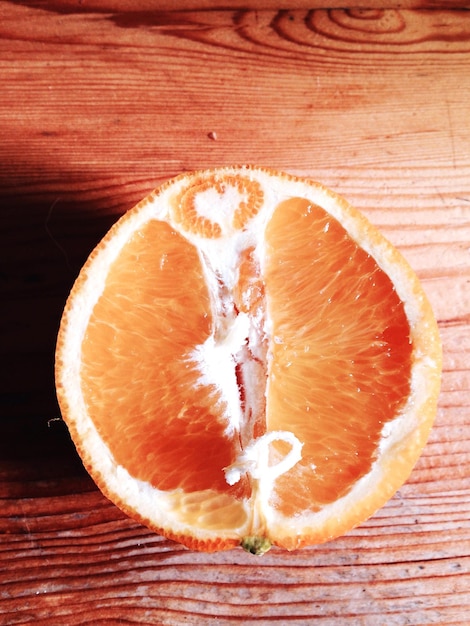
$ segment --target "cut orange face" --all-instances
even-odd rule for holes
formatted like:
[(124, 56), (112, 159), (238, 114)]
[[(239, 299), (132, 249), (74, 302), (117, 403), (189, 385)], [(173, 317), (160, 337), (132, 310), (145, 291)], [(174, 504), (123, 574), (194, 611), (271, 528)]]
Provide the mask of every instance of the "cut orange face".
[(230, 167), (185, 174), (169, 181), (123, 216), (94, 250), (75, 283), (65, 309), (58, 338), (56, 364), (57, 391), (61, 409), (84, 464), (103, 492), (127, 513), (158, 532), (193, 549), (220, 550), (240, 545), (259, 554), (272, 544), (291, 549), (332, 539), (365, 520), (384, 504), (407, 479), (427, 439), (435, 415), (441, 369), (441, 351), (436, 322), (418, 279), (398, 251), (344, 200), (318, 183), (257, 167)]

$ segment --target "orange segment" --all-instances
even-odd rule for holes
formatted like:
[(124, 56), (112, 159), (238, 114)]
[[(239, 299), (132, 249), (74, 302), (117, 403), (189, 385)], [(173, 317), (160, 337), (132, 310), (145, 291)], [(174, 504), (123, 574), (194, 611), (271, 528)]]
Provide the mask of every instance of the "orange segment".
[[(303, 460), (288, 473), (279, 478), (275, 491), (277, 504), (285, 514), (291, 515), (306, 508), (317, 510), (324, 504), (337, 500), (362, 476), (368, 472), (374, 460), (383, 425), (395, 417), (409, 394), (412, 348), (409, 325), (403, 307), (388, 276), (380, 269), (374, 259), (354, 242), (339, 223), (322, 209), (304, 199), (291, 199), (277, 207), (266, 230), (267, 256), (265, 278), (272, 329), (272, 356), (269, 385), (267, 422), (269, 430), (292, 430), (303, 443)], [(292, 501), (292, 483), (300, 484), (304, 491)]]
[(240, 491), (240, 486), (230, 489), (220, 468), (233, 462), (237, 442), (224, 434), (227, 424), (222, 416), (224, 408), (217, 390), (198, 383), (200, 374), (190, 356), (195, 347), (209, 336), (212, 322), (209, 296), (197, 250), (165, 222), (152, 220), (132, 236), (109, 271), (105, 288), (92, 313), (82, 345), (82, 386), (90, 416), (118, 463), (125, 467), (135, 478), (145, 481), (162, 490), (184, 489), (190, 491), (209, 489), (220, 491)]
[(265, 284), (260, 274), (260, 263), (256, 260), (254, 247), (251, 246), (241, 251), (238, 261), (238, 272), (239, 276), (233, 292), (233, 299), (238, 310), (256, 316), (258, 313), (264, 316), (265, 298)]
[[(239, 230), (243, 229), (250, 219), (256, 215), (262, 206), (264, 197), (262, 189), (257, 181), (243, 176), (237, 176), (225, 175), (220, 177), (210, 172), (196, 176), (188, 186), (182, 189), (172, 204), (172, 214), (176, 222), (188, 232), (210, 239), (218, 239), (230, 229)], [(210, 217), (202, 207), (205, 205), (209, 205)]]

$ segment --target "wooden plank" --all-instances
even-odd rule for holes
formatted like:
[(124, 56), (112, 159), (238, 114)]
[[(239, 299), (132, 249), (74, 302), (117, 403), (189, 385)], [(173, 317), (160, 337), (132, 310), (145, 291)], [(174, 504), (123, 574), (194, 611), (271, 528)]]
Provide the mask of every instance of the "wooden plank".
[(77, 12), (98, 12), (109, 13), (116, 12), (120, 13), (142, 11), (153, 12), (157, 9), (161, 11), (174, 11), (226, 9), (233, 10), (279, 10), (279, 8), (291, 10), (304, 9), (308, 10), (337, 8), (346, 9), (350, 8), (355, 9), (444, 9), (469, 8), (469, 0), (343, 0), (333, 3), (326, 0), (285, 0), (281, 3), (277, 0), (216, 0), (161, 0), (157, 3), (153, 0), (87, 0), (76, 3), (69, 0), (54, 0), (46, 2), (42, 0), (29, 0), (21, 3), (31, 7), (42, 8), (46, 6), (50, 10), (66, 13)]
[[(105, 2), (0, 2), (0, 233), (2, 322), (0, 340), (3, 374), (0, 386), (0, 624), (72, 625), (89, 623), (200, 624), (272, 623), (345, 625), (468, 624), (470, 619), (470, 482), (469, 363), (470, 339), (470, 13), (460, 10), (377, 10), (379, 3), (367, 2), (369, 10), (309, 10), (299, 1), (295, 10), (276, 10), (277, 3), (266, 4), (269, 10), (195, 10), (188, 0), (175, 11), (153, 11), (148, 3)], [(342, 539), (290, 554), (275, 549), (259, 560), (239, 551), (213, 555), (194, 554), (134, 524), (102, 497), (81, 467), (57, 408), (53, 385), (53, 350), (65, 296), (87, 255), (116, 218), (163, 180), (183, 170), (248, 161), (314, 177), (342, 193), (361, 210), (401, 249), (418, 273), (436, 311), (444, 346), (444, 375), (438, 415), (430, 440), (409, 481), (381, 512)]]

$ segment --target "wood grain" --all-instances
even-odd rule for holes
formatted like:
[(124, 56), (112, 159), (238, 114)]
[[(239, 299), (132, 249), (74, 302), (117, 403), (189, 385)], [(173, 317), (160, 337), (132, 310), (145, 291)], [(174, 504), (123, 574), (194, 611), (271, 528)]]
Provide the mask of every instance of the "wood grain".
[(339, 3), (332, 3), (327, 0), (282, 0), (235, 0), (190, 0), (159, 0), (157, 6), (154, 0), (44, 0), (23, 0), (22, 4), (32, 7), (41, 8), (46, 7), (57, 12), (82, 12), (97, 11), (107, 13), (120, 12), (120, 13), (140, 11), (154, 12), (156, 8), (161, 11), (211, 10), (215, 8), (219, 9), (244, 10), (279, 10), (279, 8), (291, 10), (302, 9), (306, 10), (321, 9), (328, 9), (332, 7), (350, 8), (355, 9), (361, 8), (370, 9), (445, 9), (468, 8), (470, 5), (468, 0), (343, 0)]
[[(294, 10), (277, 10), (274, 2), (259, 10), (191, 10), (196, 5), (182, 4), (179, 11), (152, 11), (149, 2), (0, 2), (0, 171), (2, 327), (0, 345), (3, 375), (0, 384), (0, 624), (74, 625), (95, 624), (296, 624), (343, 625), (470, 624), (470, 399), (470, 13), (456, 9), (420, 10), (382, 9), (371, 0), (364, 10), (306, 10), (300, 1)], [(409, 481), (381, 512), (340, 540), (287, 555), (276, 549), (259, 559), (238, 550), (214, 555), (192, 553), (136, 525), (103, 498), (83, 470), (59, 414), (54, 394), (53, 353), (58, 324), (68, 290), (89, 252), (114, 221), (158, 183), (183, 170), (247, 161), (317, 178), (344, 195), (361, 210), (402, 250), (421, 278), (435, 310), (444, 343), (444, 371), (439, 412), (429, 442)]]

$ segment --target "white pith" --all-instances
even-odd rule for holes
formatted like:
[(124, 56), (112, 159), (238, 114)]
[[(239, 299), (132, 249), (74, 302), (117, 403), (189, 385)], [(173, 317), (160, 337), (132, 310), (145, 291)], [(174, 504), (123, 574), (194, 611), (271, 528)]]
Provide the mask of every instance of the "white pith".
[[(383, 477), (384, 467), (391, 464), (403, 441), (412, 439), (416, 431), (416, 450), (421, 446), (417, 430), (421, 408), (427, 400), (426, 377), (433, 377), (439, 368), (436, 360), (427, 356), (426, 346), (415, 332), (421, 323), (421, 300), (423, 296), (416, 283), (410, 284), (401, 265), (396, 263), (391, 246), (384, 240), (373, 244), (364, 238), (364, 223), (335, 200), (318, 185), (311, 185), (296, 179), (279, 179), (261, 170), (254, 172), (247, 170), (241, 174), (248, 177), (252, 175), (261, 183), (265, 196), (263, 207), (244, 231), (233, 231), (229, 223), (234, 204), (240, 199), (240, 193), (234, 189), (221, 195), (210, 190), (203, 192), (197, 203), (198, 214), (209, 217), (216, 209), (224, 236), (218, 239), (206, 239), (187, 232), (181, 234), (198, 247), (207, 282), (217, 292), (215, 282), (220, 281), (230, 290), (237, 282), (237, 263), (243, 249), (253, 247), (262, 271), (264, 255), (263, 233), (274, 208), (281, 202), (291, 197), (304, 197), (321, 206), (340, 221), (345, 228), (389, 275), (405, 308), (415, 346), (415, 360), (412, 372), (411, 393), (403, 412), (406, 418), (398, 416), (384, 427), (379, 452), (380, 462), (376, 462), (369, 473), (357, 483), (348, 494), (317, 513), (306, 513), (295, 520), (284, 518), (269, 506), (267, 499), (277, 477), (301, 458), (301, 446), (293, 433), (273, 433), (252, 442), (246, 441), (244, 451), (231, 467), (225, 469), (228, 484), (236, 482), (245, 470), (261, 486), (257, 495), (264, 519), (273, 537), (311, 530), (330, 524), (334, 536), (334, 519), (340, 517), (345, 508), (360, 506), (372, 488)], [(117, 465), (87, 414), (84, 399), (76, 382), (80, 376), (80, 348), (92, 309), (103, 290), (109, 268), (131, 235), (150, 219), (163, 219), (181, 232), (181, 228), (173, 219), (169, 208), (188, 180), (182, 179), (166, 187), (149, 202), (145, 203), (114, 231), (112, 242), (100, 250), (87, 269), (89, 277), (68, 313), (67, 324), (64, 329), (64, 344), (68, 348), (59, 355), (63, 363), (60, 381), (68, 396), (68, 404), (73, 407), (77, 432), (95, 463), (95, 467), (105, 479), (111, 493), (115, 493), (133, 509), (162, 529), (168, 528), (174, 533), (188, 533), (187, 523), (174, 514), (174, 494), (168, 494), (130, 476), (125, 469)], [(243, 351), (248, 344), (252, 355), (264, 356), (261, 344), (264, 338), (275, 341), (271, 336), (269, 319), (231, 311), (229, 301), (224, 310), (220, 310), (221, 300), (216, 297), (213, 310), (214, 331), (208, 339), (194, 351), (192, 358), (200, 364), (201, 384), (213, 383), (220, 390), (227, 407), (226, 416), (228, 431), (241, 431), (244, 422), (235, 367), (242, 360), (247, 370), (246, 380), (252, 380), (254, 386), (245, 393), (255, 402), (262, 390), (268, 395), (267, 378), (261, 381), (256, 370), (256, 359), (243, 357)], [(219, 536), (242, 537), (253, 530), (252, 502), (240, 502), (246, 511), (246, 519), (240, 526), (218, 529)], [(292, 448), (278, 465), (268, 466), (266, 453), (273, 438), (284, 438)], [(192, 534), (202, 539), (210, 538), (212, 531), (201, 524), (190, 529)], [(224, 169), (222, 174), (239, 173), (238, 169)]]

